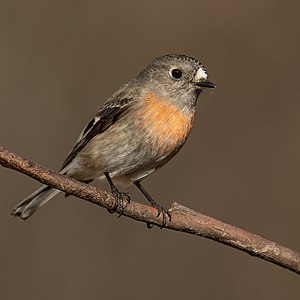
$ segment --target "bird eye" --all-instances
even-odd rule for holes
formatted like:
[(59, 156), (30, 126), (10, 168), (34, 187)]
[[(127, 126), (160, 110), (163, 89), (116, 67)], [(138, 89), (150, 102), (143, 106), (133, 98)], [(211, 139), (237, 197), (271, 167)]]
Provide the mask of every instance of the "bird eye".
[(170, 75), (175, 79), (180, 79), (182, 76), (183, 75), (181, 70), (174, 68), (176, 69), (172, 69), (170, 72)]

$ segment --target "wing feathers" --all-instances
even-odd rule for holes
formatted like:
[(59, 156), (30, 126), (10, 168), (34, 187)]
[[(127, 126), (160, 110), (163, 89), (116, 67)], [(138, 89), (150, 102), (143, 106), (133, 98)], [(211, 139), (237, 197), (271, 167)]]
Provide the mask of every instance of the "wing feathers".
[(81, 149), (94, 137), (99, 134), (100, 134), (106, 130), (112, 125), (128, 110), (129, 106), (128, 104), (132, 102), (127, 99), (123, 99), (118, 102), (118, 105), (110, 106), (108, 105), (103, 107), (91, 121), (87, 125), (84, 129), (73, 149), (69, 154), (63, 164), (62, 169), (64, 169), (74, 158)]

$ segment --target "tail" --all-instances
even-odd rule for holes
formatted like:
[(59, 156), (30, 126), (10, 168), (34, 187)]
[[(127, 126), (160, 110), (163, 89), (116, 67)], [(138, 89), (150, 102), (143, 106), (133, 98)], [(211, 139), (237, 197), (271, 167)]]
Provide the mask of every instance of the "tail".
[(20, 218), (21, 220), (25, 220), (34, 214), (38, 209), (49, 201), (56, 195), (61, 191), (58, 190), (44, 185), (39, 189), (37, 190), (26, 198), (20, 203), (15, 207), (11, 214), (15, 216)]

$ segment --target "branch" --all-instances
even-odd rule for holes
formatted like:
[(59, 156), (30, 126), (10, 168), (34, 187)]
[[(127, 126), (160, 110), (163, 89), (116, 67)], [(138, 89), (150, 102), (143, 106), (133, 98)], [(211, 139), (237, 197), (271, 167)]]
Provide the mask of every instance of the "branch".
[[(166, 228), (208, 238), (243, 251), (249, 254), (263, 259), (300, 274), (300, 253), (287, 248), (254, 234), (217, 220), (192, 210), (177, 203), (173, 203), (170, 209), (172, 216), (172, 221), (167, 223)], [(94, 187), (80, 182), (73, 179), (54, 172), (36, 163), (27, 160), (11, 152), (0, 146), (0, 164), (4, 167), (10, 168), (27, 175), (43, 183), (67, 193), (108, 209), (112, 209), (115, 204), (115, 200), (112, 194), (105, 191), (98, 190)], [(123, 215), (135, 220), (161, 226), (161, 219), (157, 217), (157, 210), (151, 207), (132, 201), (124, 206)]]

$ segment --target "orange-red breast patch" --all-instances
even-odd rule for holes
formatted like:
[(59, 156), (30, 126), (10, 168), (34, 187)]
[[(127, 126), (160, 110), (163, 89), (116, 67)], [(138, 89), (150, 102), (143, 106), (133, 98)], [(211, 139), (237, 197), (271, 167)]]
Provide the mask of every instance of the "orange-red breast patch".
[(186, 140), (192, 128), (194, 117), (194, 112), (186, 113), (181, 110), (175, 105), (151, 93), (143, 101), (143, 108), (139, 111), (139, 115), (142, 120), (142, 124), (143, 128), (149, 137), (156, 140), (157, 146), (165, 148), (162, 151), (169, 150), (171, 151), (175, 148), (183, 144)]

